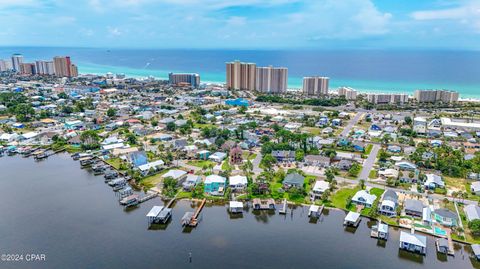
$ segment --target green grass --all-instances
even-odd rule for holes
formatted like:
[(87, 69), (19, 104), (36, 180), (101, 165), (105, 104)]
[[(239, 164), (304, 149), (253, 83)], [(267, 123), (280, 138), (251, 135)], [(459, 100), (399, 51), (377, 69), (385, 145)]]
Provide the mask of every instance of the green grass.
[(369, 172), (369, 178), (372, 179), (376, 179), (378, 178), (378, 174), (377, 170), (373, 169)]
[(365, 149), (365, 154), (367, 154), (367, 155), (371, 153), (373, 146), (372, 144), (368, 144)]
[(119, 158), (112, 158), (105, 161), (116, 169), (120, 170), (121, 163), (121, 159)]
[(231, 169), (231, 167), (228, 160), (229, 159), (225, 160), (222, 164), (221, 168), (223, 169), (221, 170), (226, 170)]
[(373, 188), (370, 190), (370, 194), (376, 195), (377, 197), (377, 199), (379, 199), (385, 190), (383, 189), (377, 188)]
[(347, 200), (349, 196), (353, 197), (354, 195), (359, 189), (360, 188), (356, 187), (354, 188), (345, 188), (341, 189), (334, 193), (331, 197), (331, 203), (334, 207), (348, 210), (347, 207)]
[(177, 199), (191, 199), (192, 197), (192, 192), (180, 191), (177, 196)]
[(192, 161), (188, 161), (187, 164), (190, 165), (202, 168), (205, 166), (211, 165), (215, 165), (216, 164), (212, 161), (208, 160), (190, 160)]
[(318, 135), (320, 135), (322, 131), (322, 129), (315, 127), (303, 127), (301, 130), (305, 132), (309, 133), (315, 136)]
[(257, 155), (256, 153), (251, 153), (247, 151), (244, 151), (242, 154), (242, 158), (245, 160), (249, 160), (251, 161), (255, 159)]
[(193, 128), (199, 129), (206, 128), (210, 128), (215, 127), (215, 125), (210, 123), (201, 124), (199, 123), (194, 123)]
[(170, 170), (166, 169), (155, 175), (148, 176), (142, 179), (138, 182), (139, 184), (139, 185), (143, 186), (148, 189), (149, 189), (156, 186), (157, 184), (161, 183), (163, 179), (162, 176)]

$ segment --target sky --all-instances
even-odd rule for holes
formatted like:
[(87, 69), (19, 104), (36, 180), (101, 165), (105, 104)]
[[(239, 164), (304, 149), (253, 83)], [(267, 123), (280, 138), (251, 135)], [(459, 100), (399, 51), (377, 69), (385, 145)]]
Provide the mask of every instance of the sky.
[(323, 49), (432, 49), (477, 50), (480, 46), (480, 0), (201, 0), (0, 0), (0, 46), (36, 46), (130, 48), (221, 48), (244, 49), (286, 49), (290, 48)]

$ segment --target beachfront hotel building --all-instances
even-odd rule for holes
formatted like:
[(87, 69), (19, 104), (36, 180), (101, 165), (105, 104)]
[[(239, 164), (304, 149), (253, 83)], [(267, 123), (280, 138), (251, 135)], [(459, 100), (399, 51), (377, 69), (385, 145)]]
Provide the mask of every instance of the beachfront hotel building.
[(288, 69), (284, 67), (277, 67), (270, 66), (266, 67), (256, 67), (256, 83), (255, 87), (257, 91), (264, 93), (275, 94), (280, 94), (285, 93), (287, 88), (288, 82)]
[(169, 84), (172, 85), (178, 85), (176, 86), (184, 85), (188, 85), (192, 87), (197, 88), (200, 84), (200, 78), (199, 74), (195, 73), (169, 73)]
[(255, 90), (256, 82), (256, 63), (245, 63), (237, 60), (233, 62), (226, 62), (226, 85), (228, 89), (243, 90)]
[(374, 104), (400, 104), (407, 103), (408, 101), (408, 95), (406, 94), (392, 94), (374, 93), (370, 93), (368, 94), (367, 95), (367, 101)]
[(329, 83), (329, 78), (327, 77), (323, 77), (315, 76), (313, 77), (304, 77), (303, 80), (303, 93), (307, 96), (321, 96), (328, 95)]
[(340, 87), (338, 90), (338, 95), (341, 96), (345, 97), (345, 99), (350, 100), (356, 100), (357, 98), (358, 93), (357, 90), (354, 89), (349, 87)]
[(19, 54), (13, 54), (11, 58), (12, 63), (12, 67), (13, 71), (17, 72), (21, 72), (21, 65), (23, 64), (24, 60), (24, 59), (23, 55)]
[(20, 72), (21, 74), (30, 75), (36, 74), (35, 64), (31, 63), (22, 63), (20, 66)]
[(414, 98), (417, 102), (422, 103), (430, 103), (441, 102), (446, 103), (457, 102), (459, 98), (459, 93), (454, 91), (442, 90), (416, 90), (414, 94)]

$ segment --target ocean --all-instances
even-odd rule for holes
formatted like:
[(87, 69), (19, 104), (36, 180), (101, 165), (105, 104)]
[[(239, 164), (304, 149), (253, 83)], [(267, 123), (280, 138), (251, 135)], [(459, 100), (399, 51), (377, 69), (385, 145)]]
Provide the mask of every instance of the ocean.
[(225, 62), (236, 60), (256, 63), (260, 66), (283, 66), (289, 68), (289, 88), (302, 88), (302, 77), (315, 75), (330, 77), (330, 88), (334, 89), (341, 86), (349, 86), (363, 92), (398, 92), (412, 94), (417, 89), (445, 89), (459, 91), (461, 98), (473, 98), (480, 99), (480, 51), (435, 51), (359, 50), (251, 50), (207, 50), (193, 49), (189, 50), (161, 49), (126, 49), (27, 47), (0, 47), (0, 58), (8, 58), (14, 53), (22, 53), (27, 61), (33, 61), (37, 59), (49, 59), (57, 55), (70, 55), (73, 62), (77, 64), (81, 73), (103, 74), (107, 72), (120, 73), (135, 77), (153, 76), (159, 78), (167, 78), (169, 72), (195, 72), (200, 74), (202, 82), (225, 82)]

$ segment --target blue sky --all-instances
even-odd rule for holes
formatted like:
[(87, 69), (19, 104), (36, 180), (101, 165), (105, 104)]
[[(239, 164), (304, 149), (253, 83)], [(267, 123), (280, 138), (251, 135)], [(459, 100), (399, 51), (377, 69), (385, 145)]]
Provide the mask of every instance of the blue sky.
[(29, 0), (0, 0), (0, 46), (35, 46), (169, 48), (301, 48), (324, 49), (360, 48), (364, 49), (480, 49), (480, 0), (222, 0)]

